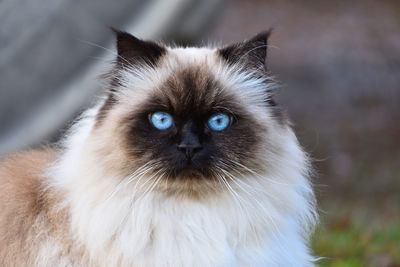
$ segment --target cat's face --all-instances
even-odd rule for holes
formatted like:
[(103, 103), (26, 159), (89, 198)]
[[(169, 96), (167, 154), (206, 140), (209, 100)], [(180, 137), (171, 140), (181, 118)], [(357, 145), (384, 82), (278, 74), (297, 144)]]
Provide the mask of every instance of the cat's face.
[[(285, 123), (271, 97), (270, 89), (273, 84), (267, 74), (265, 68), (266, 44), (268, 33), (259, 34), (249, 41), (218, 49), (172, 49), (150, 42), (141, 41), (125, 33), (118, 33), (118, 58), (116, 70), (113, 74), (111, 92), (97, 116), (96, 127), (100, 129), (107, 144), (106, 155), (114, 162), (109, 164), (120, 166), (139, 176), (145, 173), (146, 179), (158, 179), (157, 185), (170, 193), (178, 191), (198, 191), (201, 187), (214, 188), (216, 183), (261, 168), (265, 165), (265, 149), (273, 150), (277, 148), (268, 139), (268, 132)], [(120, 152), (115, 154), (114, 149)]]
[(245, 162), (251, 155), (258, 143), (257, 133), (260, 129), (260, 125), (251, 116), (238, 102), (234, 95), (225, 92), (219, 82), (199, 66), (175, 70), (160, 87), (162, 94), (158, 91), (151, 93), (147, 99), (142, 102), (140, 110), (133, 112), (127, 122), (130, 126), (127, 137), (128, 144), (135, 150), (134, 157), (140, 158), (144, 162), (153, 160), (162, 163), (169, 177), (179, 179), (189, 178), (206, 179), (213, 178), (218, 170), (214, 167), (218, 164), (230, 164), (230, 160)]

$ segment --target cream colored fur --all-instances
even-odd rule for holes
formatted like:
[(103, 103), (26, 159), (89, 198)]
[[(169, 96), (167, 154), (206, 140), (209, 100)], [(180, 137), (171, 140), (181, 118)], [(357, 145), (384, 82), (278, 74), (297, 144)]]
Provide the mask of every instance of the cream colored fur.
[[(237, 66), (229, 67), (215, 56), (215, 51), (208, 49), (169, 49), (168, 55), (163, 58), (156, 70), (144, 67), (131, 69), (122, 73), (123, 86), (116, 95), (121, 102), (110, 111), (100, 127), (96, 127), (96, 115), (102, 105), (103, 99), (93, 108), (87, 111), (73, 127), (63, 144), (62, 154), (45, 173), (43, 180), (47, 190), (58, 193), (63, 199), (56, 203), (57, 210), (68, 213), (69, 219), (66, 223), (71, 246), (78, 249), (81, 253), (69, 254), (63, 240), (56, 236), (50, 237), (47, 242), (41, 243), (35, 266), (217, 266), (313, 266), (314, 259), (308, 245), (317, 217), (314, 197), (309, 178), (309, 163), (291, 128), (276, 121), (262, 99), (266, 91), (262, 80), (253, 78)], [(221, 190), (201, 199), (178, 195), (166, 195), (159, 193), (154, 185), (155, 177), (147, 177), (144, 167), (141, 172), (130, 169), (121, 135), (125, 126), (120, 123), (142, 102), (148, 98), (152, 90), (162, 90), (158, 87), (175, 69), (198, 65), (208, 69), (224, 85), (224, 89), (235, 95), (261, 125), (269, 125), (259, 134), (264, 144), (255, 151), (265, 172), (251, 170), (245, 175), (226, 174), (226, 183), (221, 182)]]

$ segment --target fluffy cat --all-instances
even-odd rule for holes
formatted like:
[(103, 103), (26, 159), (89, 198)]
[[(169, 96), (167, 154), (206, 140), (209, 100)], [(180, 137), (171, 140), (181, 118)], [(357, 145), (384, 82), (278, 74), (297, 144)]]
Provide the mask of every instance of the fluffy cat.
[(264, 32), (247, 41), (219, 48), (173, 48), (153, 42), (140, 40), (125, 32), (116, 31), (118, 55), (115, 66), (109, 75), (110, 86), (105, 95), (94, 107), (86, 111), (73, 126), (59, 147), (20, 153), (3, 159), (0, 165), (0, 266), (313, 266), (314, 259), (308, 247), (309, 239), (317, 219), (314, 195), (309, 179), (310, 167), (307, 157), (300, 147), (287, 119), (273, 99), (274, 82), (265, 66), (268, 32)]

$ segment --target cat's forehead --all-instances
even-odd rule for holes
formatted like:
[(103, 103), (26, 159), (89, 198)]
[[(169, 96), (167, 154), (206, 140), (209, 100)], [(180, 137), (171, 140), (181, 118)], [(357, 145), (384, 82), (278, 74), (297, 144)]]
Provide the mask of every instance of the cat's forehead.
[(196, 81), (202, 82), (200, 78), (204, 78), (208, 75), (212, 74), (215, 67), (220, 61), (214, 50), (205, 48), (169, 48), (167, 53), (160, 58), (156, 64), (150, 66), (143, 64), (133, 65), (124, 69), (120, 70), (119, 77), (120, 84), (122, 85), (122, 90), (126, 91), (145, 93), (149, 93), (162, 87), (165, 88), (164, 84), (169, 83), (173, 80), (175, 84), (180, 80), (185, 80), (185, 75), (189, 75), (192, 77), (196, 77)]
[(155, 66), (147, 67), (147, 66), (127, 70), (122, 73), (122, 89), (130, 100), (139, 100), (149, 98), (168, 101), (178, 108), (178, 103), (185, 104), (191, 103), (195, 104), (200, 103), (205, 104), (206, 99), (212, 97), (221, 87), (221, 81), (216, 80), (214, 68), (219, 63), (213, 50), (204, 48), (176, 48), (169, 49), (165, 56), (159, 60)]
[(187, 117), (207, 115), (213, 112), (221, 111), (221, 109), (239, 109), (234, 96), (224, 89), (224, 87), (207, 67), (199, 65), (188, 65), (174, 70), (158, 88), (158, 90), (151, 90), (150, 102), (154, 109), (161, 108), (173, 113), (181, 117)]
[(160, 59), (156, 66), (136, 69), (125, 73), (123, 83), (123, 101), (130, 107), (136, 106), (149, 111), (164, 110), (178, 114), (183, 117), (195, 115), (199, 116), (225, 110), (234, 113), (240, 110), (246, 109), (251, 112), (251, 108), (259, 106), (264, 110), (265, 104), (265, 83), (263, 79), (256, 79), (251, 75), (240, 69), (233, 67), (223, 60), (214, 49), (202, 48), (169, 48), (167, 53)]
[(180, 62), (181, 63), (191, 63), (194, 61), (205, 61), (211, 57), (216, 57), (217, 55), (215, 53), (215, 49), (206, 48), (186, 47), (188, 48), (178, 47), (176, 48), (169, 48), (165, 58), (169, 60), (174, 59)]

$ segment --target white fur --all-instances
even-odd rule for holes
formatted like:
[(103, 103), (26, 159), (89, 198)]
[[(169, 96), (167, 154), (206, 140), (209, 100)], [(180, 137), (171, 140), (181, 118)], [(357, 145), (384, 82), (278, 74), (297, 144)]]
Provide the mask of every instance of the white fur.
[[(213, 57), (213, 50), (201, 49), (175, 49), (158, 70), (144, 69), (140, 71), (133, 69), (122, 76), (124, 87), (118, 96), (123, 101), (121, 114), (148, 96), (149, 84), (158, 86), (176, 66), (196, 63), (208, 65), (212, 73), (226, 85), (226, 89), (237, 96), (262, 124), (274, 126), (268, 128), (268, 134), (264, 134), (265, 144), (258, 152), (265, 159), (266, 173), (252, 173), (228, 182), (230, 187), (219, 194), (203, 200), (161, 195), (154, 191), (138, 195), (136, 182), (118, 187), (122, 178), (120, 173), (107, 169), (107, 159), (98, 157), (96, 149), (105, 145), (101, 139), (97, 139), (94, 132), (95, 117), (102, 103), (90, 110), (76, 124), (64, 144), (66, 152), (48, 173), (50, 187), (65, 193), (66, 197), (62, 207), (68, 209), (71, 217), (71, 234), (77, 245), (81, 245), (88, 251), (81, 266), (312, 266), (314, 260), (308, 247), (308, 242), (316, 220), (314, 196), (309, 180), (309, 168), (306, 156), (298, 145), (296, 138), (289, 126), (278, 125), (267, 110), (261, 96), (266, 92), (261, 80), (255, 80), (238, 68), (225, 66)], [(57, 265), (62, 266), (68, 260), (62, 259)], [(48, 263), (54, 264), (50, 254)], [(113, 111), (117, 117), (119, 111)]]

